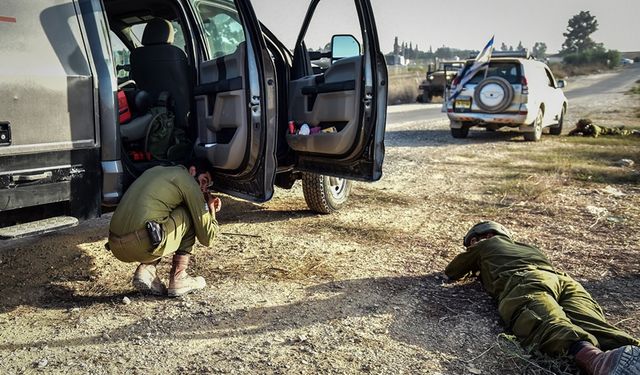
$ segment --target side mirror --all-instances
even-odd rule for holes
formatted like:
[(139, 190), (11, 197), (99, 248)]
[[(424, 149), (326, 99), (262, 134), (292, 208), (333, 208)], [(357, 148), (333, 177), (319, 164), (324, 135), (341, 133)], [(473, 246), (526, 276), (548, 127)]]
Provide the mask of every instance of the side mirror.
[(348, 57), (359, 56), (361, 51), (359, 42), (351, 35), (335, 35), (332, 37), (331, 48), (331, 59), (335, 60)]
[(566, 86), (566, 81), (562, 80), (557, 80), (557, 88), (565, 88)]

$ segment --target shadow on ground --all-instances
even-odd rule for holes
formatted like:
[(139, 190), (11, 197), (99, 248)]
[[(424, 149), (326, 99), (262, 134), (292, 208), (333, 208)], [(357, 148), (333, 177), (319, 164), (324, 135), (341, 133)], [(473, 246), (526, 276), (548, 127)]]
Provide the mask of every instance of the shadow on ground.
[(521, 133), (514, 131), (497, 131), (471, 130), (467, 138), (463, 139), (456, 139), (451, 136), (450, 130), (446, 129), (421, 129), (419, 130), (394, 130), (385, 132), (385, 145), (389, 147), (420, 147), (424, 146), (439, 147), (458, 144), (483, 144), (509, 141), (510, 142), (525, 142)]
[[(220, 223), (230, 224), (237, 223), (263, 223), (283, 221), (291, 219), (296, 219), (317, 216), (318, 214), (308, 209), (286, 208), (279, 210), (270, 209), (266, 206), (256, 204), (249, 202), (237, 200), (229, 198), (223, 198), (223, 206), (221, 211), (215, 215)], [(305, 201), (300, 196), (300, 203)]]

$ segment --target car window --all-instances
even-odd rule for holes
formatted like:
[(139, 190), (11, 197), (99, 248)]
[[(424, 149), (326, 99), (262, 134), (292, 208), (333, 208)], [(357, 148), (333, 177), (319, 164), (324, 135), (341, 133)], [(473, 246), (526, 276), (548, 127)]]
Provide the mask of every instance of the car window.
[(547, 79), (547, 84), (551, 87), (555, 88), (556, 86), (555, 81), (552, 74), (549, 69), (545, 68), (545, 71)]
[(239, 45), (245, 41), (245, 35), (243, 26), (238, 17), (237, 9), (232, 1), (228, 1), (221, 3), (213, 3), (197, 1), (195, 5), (202, 22), (206, 36), (208, 52), (211, 58), (216, 58), (233, 54), (237, 49)]
[[(305, 35), (304, 40), (305, 45), (308, 51), (313, 51), (326, 53), (331, 51), (332, 36), (336, 35), (350, 35), (354, 37), (360, 46), (362, 46), (362, 33), (360, 29), (358, 13), (353, 2), (346, 7), (343, 0), (324, 0), (319, 3), (315, 11)], [(325, 68), (331, 64), (331, 58), (324, 57), (313, 61), (314, 67)], [(359, 55), (363, 55), (362, 47), (360, 47)], [(341, 13), (336, 13), (335, 9), (341, 9)], [(353, 55), (347, 56), (340, 57), (352, 57)]]
[(114, 66), (116, 73), (118, 83), (121, 83), (129, 79), (130, 66), (130, 50), (123, 42), (117, 34), (110, 30), (110, 41), (112, 50)]
[(505, 79), (511, 84), (519, 84), (521, 81), (521, 73), (520, 64), (513, 62), (491, 62), (488, 68), (479, 71), (469, 82), (471, 84), (477, 84), (484, 79), (486, 73), (486, 77), (500, 77)]
[[(174, 38), (173, 45), (179, 48), (186, 53), (186, 44), (182, 27), (180, 23), (176, 21), (170, 21), (173, 27), (174, 33)], [(132, 35), (136, 40), (133, 41), (135, 45), (139, 46), (143, 43), (141, 43), (145, 28), (148, 23), (142, 23), (131, 26)]]

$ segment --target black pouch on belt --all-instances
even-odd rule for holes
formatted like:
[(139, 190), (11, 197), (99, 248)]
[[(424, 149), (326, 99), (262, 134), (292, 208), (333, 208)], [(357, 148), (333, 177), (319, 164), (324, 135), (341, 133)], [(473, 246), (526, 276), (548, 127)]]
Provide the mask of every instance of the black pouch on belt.
[(151, 243), (154, 248), (161, 244), (163, 235), (163, 231), (162, 226), (158, 223), (154, 221), (147, 221), (145, 224), (147, 232), (149, 236)]

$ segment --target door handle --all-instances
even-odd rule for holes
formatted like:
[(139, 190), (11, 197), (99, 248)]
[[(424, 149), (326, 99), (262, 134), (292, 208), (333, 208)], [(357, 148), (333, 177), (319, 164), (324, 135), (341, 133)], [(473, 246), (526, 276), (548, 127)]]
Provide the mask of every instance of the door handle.
[(12, 181), (16, 183), (32, 182), (37, 181), (48, 179), (52, 178), (52, 173), (51, 171), (47, 171), (39, 174), (21, 175), (13, 175), (11, 178)]

